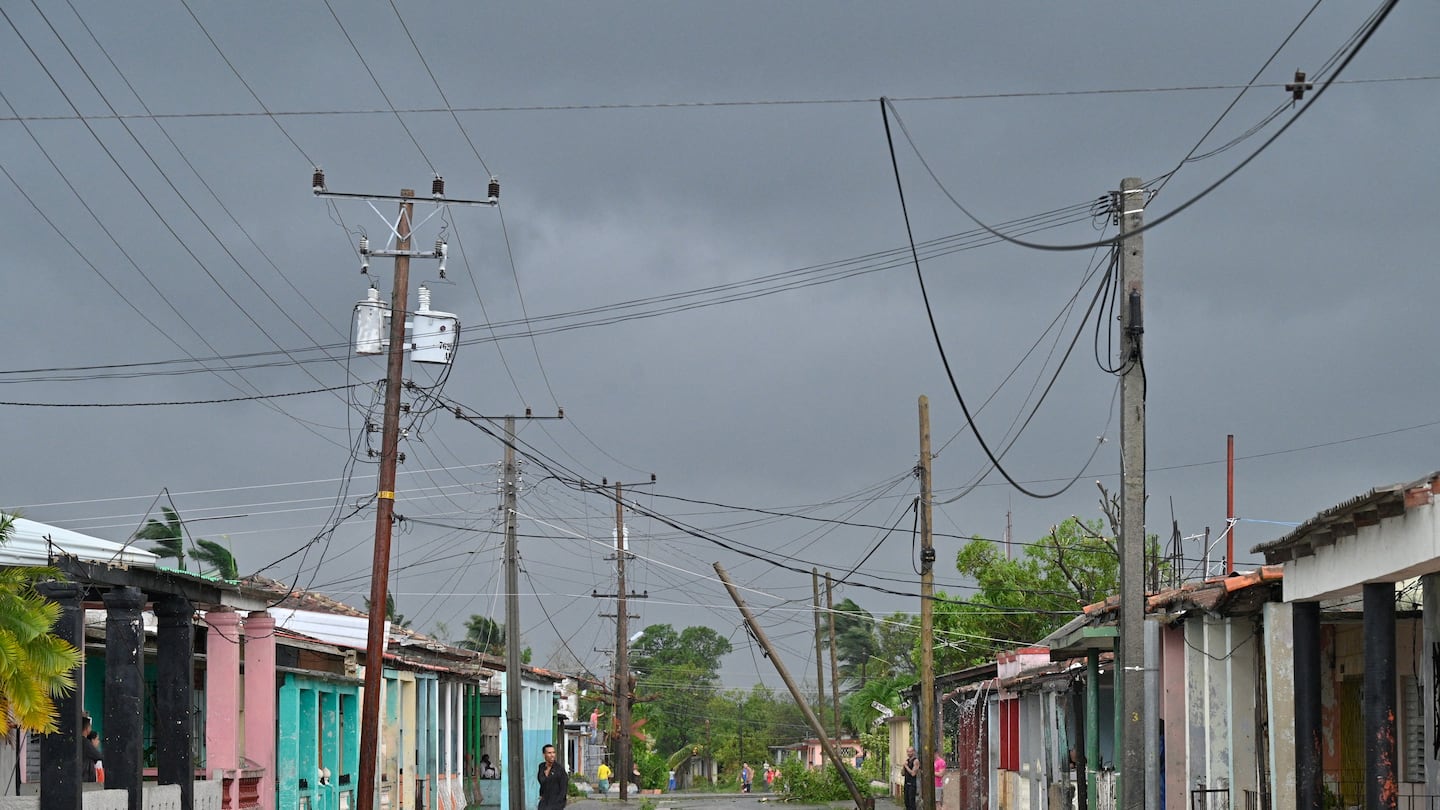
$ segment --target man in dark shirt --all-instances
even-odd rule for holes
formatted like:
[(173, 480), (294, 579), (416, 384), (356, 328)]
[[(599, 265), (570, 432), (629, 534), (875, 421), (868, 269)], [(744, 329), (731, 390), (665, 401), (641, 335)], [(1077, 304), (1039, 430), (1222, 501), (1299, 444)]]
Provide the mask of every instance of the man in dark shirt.
[(81, 734), (82, 760), (82, 782), (97, 782), (97, 777), (96, 763), (101, 760), (101, 754), (95, 741), (92, 737), (92, 723), (90, 717), (86, 716), (82, 719)]
[(565, 807), (568, 799), (568, 775), (563, 766), (558, 762), (555, 747), (550, 744), (543, 746), (544, 761), (539, 767), (537, 774), (539, 785), (539, 801), (536, 810), (560, 810)]

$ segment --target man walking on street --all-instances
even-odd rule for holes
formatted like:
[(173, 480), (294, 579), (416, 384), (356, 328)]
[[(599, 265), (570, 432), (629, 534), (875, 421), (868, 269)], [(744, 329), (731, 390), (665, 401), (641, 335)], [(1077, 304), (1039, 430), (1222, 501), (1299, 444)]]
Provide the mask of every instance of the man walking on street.
[(914, 747), (908, 747), (906, 754), (906, 758), (902, 766), (904, 805), (907, 810), (917, 810), (919, 768), (918, 759)]
[(544, 761), (539, 767), (537, 774), (539, 785), (539, 801), (536, 810), (563, 810), (568, 799), (568, 775), (563, 766), (558, 762), (555, 747), (551, 744), (546, 744), (543, 748)]

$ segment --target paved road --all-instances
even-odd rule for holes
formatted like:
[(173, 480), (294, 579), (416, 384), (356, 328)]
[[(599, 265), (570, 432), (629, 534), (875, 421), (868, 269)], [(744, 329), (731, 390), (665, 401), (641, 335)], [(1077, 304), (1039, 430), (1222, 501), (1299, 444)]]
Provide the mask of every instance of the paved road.
[[(655, 810), (667, 810), (672, 807), (681, 810), (778, 810), (783, 807), (803, 807), (795, 804), (782, 805), (773, 794), (690, 793), (678, 792), (658, 795), (632, 796), (626, 803), (621, 803), (618, 798), (596, 799), (572, 799), (566, 807), (581, 810), (621, 810), (625, 808), (639, 808), (641, 803), (648, 800), (654, 802)], [(877, 797), (876, 810), (896, 810), (901, 806), (886, 797)], [(854, 802), (848, 800), (809, 807), (827, 807), (836, 810), (853, 810)]]

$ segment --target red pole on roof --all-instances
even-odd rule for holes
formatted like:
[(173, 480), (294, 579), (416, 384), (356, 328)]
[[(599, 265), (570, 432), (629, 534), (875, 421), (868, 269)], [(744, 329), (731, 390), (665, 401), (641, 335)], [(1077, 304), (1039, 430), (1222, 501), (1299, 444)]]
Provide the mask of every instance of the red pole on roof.
[(1227, 437), (1227, 534), (1226, 575), (1234, 573), (1235, 567), (1234, 559), (1235, 537), (1235, 525), (1236, 521), (1234, 503), (1234, 435), (1230, 433)]

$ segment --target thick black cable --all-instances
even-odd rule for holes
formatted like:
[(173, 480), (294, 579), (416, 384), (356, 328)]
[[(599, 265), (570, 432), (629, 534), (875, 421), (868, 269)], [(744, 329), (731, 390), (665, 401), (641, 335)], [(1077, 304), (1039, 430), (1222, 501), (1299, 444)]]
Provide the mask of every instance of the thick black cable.
[[(1317, 88), (1314, 95), (1292, 117), (1250, 154), (1234, 167), (1180, 205), (1127, 234), (1137, 236), (1162, 225), (1208, 196), (1245, 168), (1256, 158), (1265, 151), (1311, 108), (1315, 105), (1361, 51), (1398, 3), (1398, 0), (1386, 0), (1384, 6), (1347, 56), (1340, 63), (1333, 74)], [(1073, 244), (1045, 244), (1016, 238), (997, 230), (976, 217), (947, 190), (926, 161), (908, 132), (902, 119), (888, 99), (882, 98), (881, 103), (896, 118), (896, 122), (922, 164), (940, 189), (966, 217), (990, 234), (1011, 244), (1040, 251), (1063, 252), (1091, 249), (1098, 246), (1113, 244), (1120, 238)]]
[[(906, 203), (885, 102), (882, 98), (881, 108), (891, 160), (908, 238), (912, 248), (912, 258), (933, 337), (949, 382), (973, 435), (997, 471), (1018, 491), (1028, 496), (1039, 499), (1054, 498), (1066, 492), (1084, 472), (1084, 466), (1070, 482), (1054, 492), (1040, 493), (1027, 488), (1012, 477), (986, 442), (975, 424), (974, 419), (956, 381), (943, 345), (929, 300), (918, 253), (914, 248), (914, 240)], [(1086, 321), (1089, 315), (1087, 310)]]

